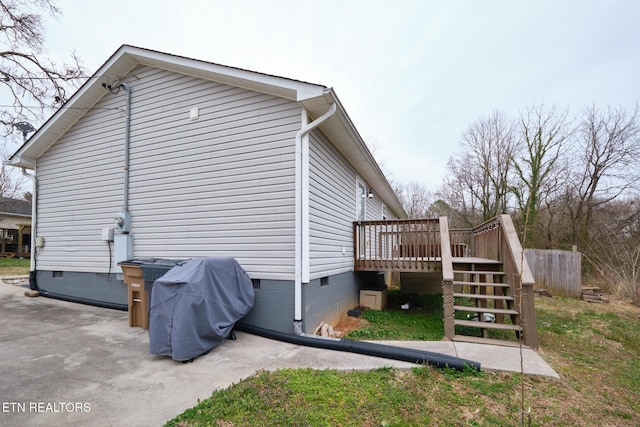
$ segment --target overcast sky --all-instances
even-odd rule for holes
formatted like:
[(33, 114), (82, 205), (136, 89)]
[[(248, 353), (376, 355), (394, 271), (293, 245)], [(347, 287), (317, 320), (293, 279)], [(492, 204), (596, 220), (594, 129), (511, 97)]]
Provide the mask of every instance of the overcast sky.
[(249, 1), (189, 0), (112, 0), (101, 2), (82, 0), (54, 0), (64, 14), (56, 21), (48, 22), (46, 38), (50, 57), (65, 58), (74, 49), (92, 74), (123, 43), (333, 87), (365, 141), (374, 147), (374, 153), (391, 179), (402, 182), (419, 181), (434, 190), (440, 185), (448, 158), (458, 150), (461, 134), (472, 123), (497, 109), (515, 117), (527, 106), (542, 102), (568, 108), (577, 116), (586, 105), (635, 107), (640, 87), (640, 1), (576, 0), (497, 1), (453, 0), (431, 1), (265, 0)]

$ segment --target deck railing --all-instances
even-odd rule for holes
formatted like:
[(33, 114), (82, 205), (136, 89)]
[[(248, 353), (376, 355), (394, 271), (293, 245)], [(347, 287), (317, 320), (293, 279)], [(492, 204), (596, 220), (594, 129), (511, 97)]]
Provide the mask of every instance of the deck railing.
[(441, 251), (439, 219), (411, 219), (409, 220), (359, 221), (353, 223), (354, 253), (354, 270), (365, 271), (436, 271), (440, 269)]
[(473, 244), (473, 229), (449, 229), (449, 235), (450, 245), (453, 258), (454, 257), (470, 257), (475, 256)]

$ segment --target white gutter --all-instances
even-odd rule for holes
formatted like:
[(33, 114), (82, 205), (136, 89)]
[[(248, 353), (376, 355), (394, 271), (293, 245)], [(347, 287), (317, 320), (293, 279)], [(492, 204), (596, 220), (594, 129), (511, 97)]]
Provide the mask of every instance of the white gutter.
[(31, 159), (19, 156), (15, 156), (10, 159), (10, 163), (7, 163), (12, 166), (26, 168), (31, 169), (35, 169), (35, 161)]
[[(333, 102), (328, 111), (314, 121), (303, 126), (297, 133), (295, 139), (295, 236), (294, 241), (295, 247), (294, 276), (294, 333), (302, 335), (302, 283), (309, 283), (309, 154), (309, 142), (308, 133), (336, 113), (337, 105)], [(308, 119), (306, 109), (302, 109), (302, 119), (305, 124)]]

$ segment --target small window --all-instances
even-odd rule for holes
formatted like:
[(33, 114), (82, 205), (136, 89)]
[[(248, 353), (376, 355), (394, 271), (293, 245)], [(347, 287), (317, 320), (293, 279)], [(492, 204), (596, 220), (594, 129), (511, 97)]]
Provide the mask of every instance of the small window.
[(382, 205), (382, 220), (387, 220), (387, 209), (386, 205)]
[(63, 276), (63, 272), (61, 271), (53, 271), (52, 273), (52, 277), (55, 278), (62, 278)]
[(328, 277), (322, 277), (320, 280), (320, 286), (328, 286), (329, 284), (329, 282)]
[(261, 287), (261, 280), (259, 279), (251, 279), (252, 285), (254, 290), (255, 289), (260, 289)]
[(0, 232), (0, 238), (5, 242), (3, 243), (8, 243), (17, 242), (18, 230), (12, 229), (1, 229)]

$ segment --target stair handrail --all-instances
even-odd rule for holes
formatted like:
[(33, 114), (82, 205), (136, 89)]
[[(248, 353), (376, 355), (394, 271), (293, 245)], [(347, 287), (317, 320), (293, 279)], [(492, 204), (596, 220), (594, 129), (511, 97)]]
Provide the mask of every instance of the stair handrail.
[(439, 226), (441, 245), (441, 252), (442, 274), (444, 282), (454, 281), (453, 265), (448, 224), (448, 219), (445, 215), (441, 217), (439, 217)]
[(535, 285), (535, 280), (528, 264), (514, 225), (510, 215), (502, 214), (497, 217), (504, 232), (504, 240), (505, 240), (515, 266), (518, 276), (521, 277), (521, 281), (522, 285)]
[[(538, 345), (537, 329), (534, 296), (534, 292), (535, 280), (524, 255), (523, 249), (510, 216), (506, 214), (497, 215), (497, 219), (502, 229), (502, 241), (506, 244), (502, 256), (511, 258), (502, 260), (505, 269), (510, 268), (506, 265), (510, 263), (514, 270), (514, 274), (519, 278), (520, 289), (511, 289), (513, 290), (520, 309), (520, 318), (522, 323), (524, 335), (524, 344), (536, 350)], [(509, 282), (512, 287), (518, 284)]]
[(453, 260), (451, 251), (449, 229), (447, 216), (439, 217), (439, 224), (441, 251), (442, 280), (443, 298), (443, 317), (445, 333), (445, 337), (450, 340), (454, 338), (455, 333), (454, 314), (454, 295), (453, 297), (454, 279)]

